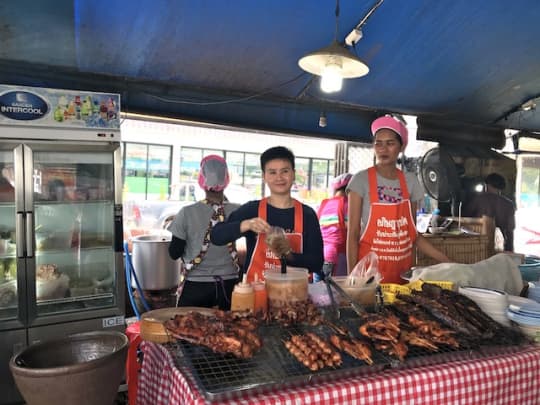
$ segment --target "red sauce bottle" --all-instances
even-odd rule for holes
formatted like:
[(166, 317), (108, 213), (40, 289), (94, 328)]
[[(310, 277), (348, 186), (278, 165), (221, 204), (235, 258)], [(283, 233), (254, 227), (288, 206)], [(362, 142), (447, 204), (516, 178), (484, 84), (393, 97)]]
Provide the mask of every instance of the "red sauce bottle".
[(265, 316), (267, 312), (268, 308), (268, 298), (266, 288), (264, 281), (258, 281), (257, 276), (255, 276), (256, 278), (252, 285), (253, 286), (255, 299), (254, 300), (254, 314), (259, 315)]

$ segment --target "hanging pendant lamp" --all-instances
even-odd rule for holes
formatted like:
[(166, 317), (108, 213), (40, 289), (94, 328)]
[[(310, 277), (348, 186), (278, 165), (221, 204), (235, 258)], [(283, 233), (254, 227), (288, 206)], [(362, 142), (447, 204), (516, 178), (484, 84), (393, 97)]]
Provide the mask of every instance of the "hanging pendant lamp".
[(330, 45), (310, 53), (302, 57), (298, 62), (299, 66), (304, 70), (315, 75), (321, 76), (321, 90), (329, 93), (340, 91), (342, 87), (342, 80), (345, 78), (354, 78), (366, 75), (369, 71), (369, 67), (361, 60), (338, 43), (337, 39), (339, 10), (339, 0), (336, 0), (336, 37)]

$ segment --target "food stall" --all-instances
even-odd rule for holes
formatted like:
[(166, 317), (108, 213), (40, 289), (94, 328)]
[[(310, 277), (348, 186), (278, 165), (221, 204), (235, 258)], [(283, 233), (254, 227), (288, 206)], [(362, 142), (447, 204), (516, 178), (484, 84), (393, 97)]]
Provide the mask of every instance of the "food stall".
[[(423, 366), (402, 370), (389, 370), (370, 375), (353, 376), (320, 383), (294, 387), (284, 386), (265, 393), (250, 393), (244, 396), (218, 401), (222, 404), (283, 404), (364, 403), (374, 404), (395, 403), (413, 403), (432, 404), (436, 403), (483, 404), (537, 404), (540, 393), (540, 389), (537, 383), (540, 379), (540, 347), (527, 347), (518, 351), (479, 358), (464, 359), (437, 365)], [(137, 404), (204, 404), (208, 402), (188, 369), (179, 366), (165, 346), (145, 341), (142, 346), (144, 361), (139, 380)]]
[[(453, 309), (466, 308), (470, 303), (454, 291), (441, 292), (440, 283), (432, 290), (440, 294), (441, 305), (425, 300), (428, 288), (421, 288), (405, 298), (404, 290), (385, 288), (386, 305), (360, 314), (348, 307), (340, 306), (339, 318), (332, 307), (318, 307), (320, 318), (309, 308), (303, 314), (295, 313), (299, 322), (277, 323), (271, 308), (267, 320), (254, 329), (260, 338), (260, 347), (244, 356), (221, 351), (217, 340), (206, 336), (218, 336), (220, 330), (231, 331), (230, 327), (212, 328), (226, 318), (248, 322), (243, 317), (204, 309), (184, 308), (168, 309), (163, 319), (154, 314), (142, 318), (141, 329), (143, 361), (138, 381), (137, 404), (147, 404), (261, 403), (268, 404), (321, 403), (440, 403), (485, 404), (503, 403), (536, 404), (540, 393), (539, 385), (530, 382), (540, 381), (540, 349), (516, 329), (502, 326), (470, 306), (467, 312), (476, 319), (478, 329), (463, 327), (464, 323), (455, 324), (456, 329), (450, 332), (442, 323), (425, 322), (432, 329), (420, 335), (406, 313), (413, 313), (411, 303), (440, 310), (448, 306), (448, 298), (457, 302)], [(313, 362), (300, 358), (291, 347), (291, 343), (307, 342), (310, 335), (320, 339), (318, 344), (306, 344), (320, 356)], [(358, 354), (334, 344), (336, 335), (349, 342), (369, 342), (370, 352)], [(376, 334), (396, 337), (390, 347), (377, 338)], [(340, 352), (339, 362), (330, 354), (330, 349)], [(164, 321), (171, 316), (171, 311), (179, 311), (173, 320)], [(146, 320), (151, 321), (152, 328), (143, 328)], [(190, 323), (208, 317), (204, 324)], [(165, 327), (155, 330), (160, 321)], [(422, 314), (414, 312), (418, 319), (422, 319)], [(441, 319), (451, 315), (448, 311)], [(430, 335), (434, 340), (426, 341)]]

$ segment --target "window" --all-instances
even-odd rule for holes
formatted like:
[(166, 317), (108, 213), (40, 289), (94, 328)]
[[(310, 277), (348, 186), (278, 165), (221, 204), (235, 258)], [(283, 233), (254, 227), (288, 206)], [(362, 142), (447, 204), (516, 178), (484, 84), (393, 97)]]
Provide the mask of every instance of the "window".
[(171, 155), (171, 148), (167, 146), (148, 145), (148, 174), (147, 199), (167, 199), (169, 195)]
[(295, 183), (292, 190), (292, 195), (296, 198), (303, 200), (309, 199), (309, 185), (310, 159), (306, 158), (295, 157), (295, 171), (296, 169)]
[(523, 156), (522, 159), (520, 193), (518, 205), (520, 207), (540, 207), (540, 157), (536, 156)]
[(130, 143), (124, 143), (124, 189), (129, 199), (166, 199), (169, 193), (171, 154), (171, 146), (165, 146), (153, 145)]
[(194, 148), (187, 148), (181, 147), (180, 166), (180, 176), (179, 178), (181, 183), (186, 183), (197, 182), (200, 164), (203, 156), (203, 150)]
[(231, 184), (235, 184), (242, 185), (244, 184), (244, 153), (238, 152), (227, 152), (226, 157), (227, 164), (231, 180)]
[(319, 202), (323, 199), (328, 197), (328, 189), (330, 182), (333, 177), (333, 173), (334, 161), (332, 160), (312, 159), (311, 182), (310, 180), (311, 188), (311, 196), (314, 200)]

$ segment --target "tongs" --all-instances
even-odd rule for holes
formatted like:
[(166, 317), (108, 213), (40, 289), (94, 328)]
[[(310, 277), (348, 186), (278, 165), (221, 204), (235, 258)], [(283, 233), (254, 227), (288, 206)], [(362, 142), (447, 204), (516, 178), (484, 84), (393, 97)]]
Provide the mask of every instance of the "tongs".
[(339, 306), (335, 300), (332, 288), (328, 279), (330, 277), (332, 270), (332, 265), (328, 263), (328, 264), (323, 265), (324, 282), (325, 282), (332, 307), (337, 319), (340, 319), (341, 314), (340, 311)]
[(358, 303), (347, 294), (339, 284), (334, 281), (330, 275), (325, 277), (325, 281), (329, 287), (330, 285), (334, 287), (339, 294), (346, 300), (354, 311), (360, 316), (365, 316), (366, 312), (362, 305)]

